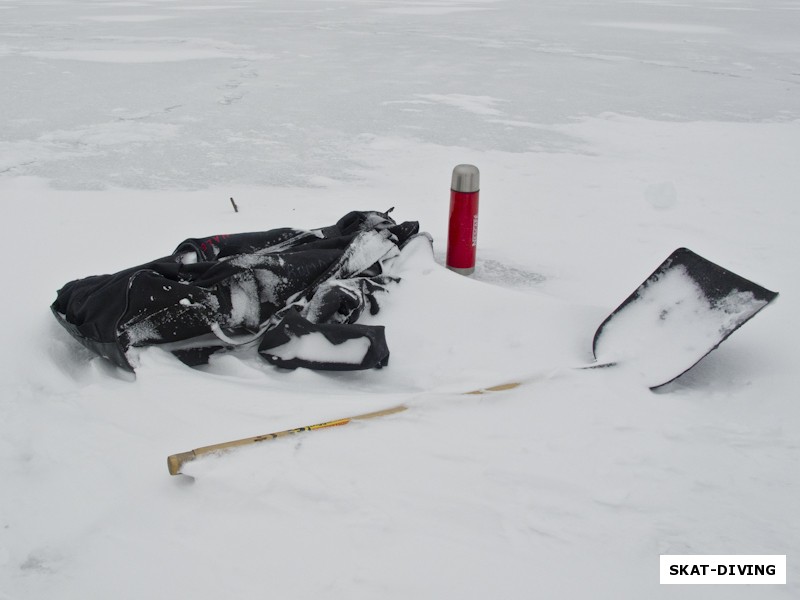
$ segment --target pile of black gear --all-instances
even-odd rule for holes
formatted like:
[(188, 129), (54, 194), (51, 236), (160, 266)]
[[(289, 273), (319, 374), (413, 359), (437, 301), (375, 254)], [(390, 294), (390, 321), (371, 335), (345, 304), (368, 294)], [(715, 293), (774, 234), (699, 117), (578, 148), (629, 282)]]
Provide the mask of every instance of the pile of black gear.
[[(269, 363), (286, 368), (304, 367), (331, 370), (349, 370), (385, 367), (389, 354), (382, 326), (355, 323), (365, 310), (374, 315), (379, 309), (376, 295), (398, 280), (389, 269), (405, 244), (420, 232), (418, 222), (396, 223), (387, 212), (351, 211), (332, 226), (311, 230), (289, 228), (187, 239), (168, 256), (112, 274), (91, 276), (64, 284), (51, 308), (58, 321), (82, 344), (128, 371), (136, 365), (135, 349), (158, 344), (189, 365), (205, 364), (213, 353), (254, 347)], [(363, 357), (338, 359), (335, 352), (317, 356), (280, 350), (309, 334), (320, 334), (333, 349), (356, 339), (365, 350)]]

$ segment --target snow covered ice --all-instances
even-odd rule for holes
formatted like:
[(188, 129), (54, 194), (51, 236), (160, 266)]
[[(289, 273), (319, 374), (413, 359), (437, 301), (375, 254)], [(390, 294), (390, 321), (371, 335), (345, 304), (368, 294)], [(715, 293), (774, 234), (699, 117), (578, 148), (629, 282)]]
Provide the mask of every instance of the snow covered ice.
[[(797, 400), (797, 257), (800, 121), (800, 6), (794, 0), (578, 1), (502, 0), (40, 0), (0, 0), (0, 186), (8, 276), (2, 299), (0, 426), (0, 599), (231, 598), (266, 594), (288, 598), (673, 598), (677, 592), (657, 582), (660, 554), (787, 554), (787, 585), (759, 586), (757, 598), (790, 599), (800, 596), (800, 411)], [(60, 329), (48, 309), (60, 284), (79, 277), (113, 272), (168, 253), (185, 237), (328, 224), (350, 210), (386, 210), (401, 220), (419, 220), (435, 247), (415, 246), (399, 267), (403, 280), (365, 322), (384, 325), (392, 359), (385, 369), (358, 373), (284, 372), (254, 358), (224, 357), (192, 370), (157, 348), (142, 353), (135, 378), (88, 353)], [(598, 325), (668, 253), (683, 245), (782, 295), (682, 378), (654, 394), (626, 369), (573, 369), (591, 361), (591, 338)], [(471, 279), (444, 270), (450, 169), (461, 162), (479, 166), (482, 181), (477, 270)], [(275, 441), (191, 462), (183, 479), (167, 475), (166, 456), (197, 447), (400, 405), (410, 406), (401, 414)], [(682, 586), (680, 598), (754, 598), (750, 586)], [(525, 382), (514, 390), (474, 396), (461, 393), (509, 381)]]

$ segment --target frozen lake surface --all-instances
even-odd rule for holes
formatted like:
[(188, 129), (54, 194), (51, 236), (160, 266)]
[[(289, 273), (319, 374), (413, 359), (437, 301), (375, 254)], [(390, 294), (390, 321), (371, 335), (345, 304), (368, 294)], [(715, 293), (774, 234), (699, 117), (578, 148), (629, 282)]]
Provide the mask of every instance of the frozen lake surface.
[(365, 168), (363, 155), (375, 136), (401, 136), (439, 145), (511, 152), (582, 151), (582, 140), (550, 127), (607, 112), (668, 121), (722, 120), (739, 122), (793, 120), (798, 112), (800, 10), (795, 2), (572, 2), (441, 0), (427, 2), (278, 0), (268, 2), (232, 0), (221, 3), (168, 1), (136, 2), (70, 1), (21, 3), (5, 0), (0, 5), (0, 55), (3, 67), (1, 171), (44, 177), (63, 189), (101, 188), (107, 185), (148, 188), (199, 187), (233, 181), (263, 185), (318, 185), (327, 179), (352, 180)]

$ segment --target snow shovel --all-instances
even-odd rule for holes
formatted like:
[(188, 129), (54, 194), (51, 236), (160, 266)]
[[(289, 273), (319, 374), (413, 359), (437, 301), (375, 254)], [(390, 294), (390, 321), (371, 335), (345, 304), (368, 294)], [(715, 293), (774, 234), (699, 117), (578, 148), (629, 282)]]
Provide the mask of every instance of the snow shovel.
[(685, 248), (678, 248), (598, 327), (593, 340), (593, 353), (597, 362), (594, 366), (620, 365), (637, 371), (652, 390), (674, 381), (716, 348), (738, 328), (779, 295), (725, 269)]
[[(597, 362), (582, 368), (596, 368), (617, 365), (637, 370), (652, 389), (666, 385), (690, 369), (778, 295), (713, 263), (685, 248), (678, 248), (618, 307), (599, 326), (593, 340), (593, 352)], [(344, 425), (354, 421), (394, 414), (408, 409), (407, 405), (398, 405), (391, 408), (316, 424), (208, 446), (169, 456), (168, 467), (170, 475), (179, 475), (184, 463), (204, 455), (308, 431)], [(523, 385), (526, 381), (517, 381), (466, 392), (472, 394), (510, 390)]]

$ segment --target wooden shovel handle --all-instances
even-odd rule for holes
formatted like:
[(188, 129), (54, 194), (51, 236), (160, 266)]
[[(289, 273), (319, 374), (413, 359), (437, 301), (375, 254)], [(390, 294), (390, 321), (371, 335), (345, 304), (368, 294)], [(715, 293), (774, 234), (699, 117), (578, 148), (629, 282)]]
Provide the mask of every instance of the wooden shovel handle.
[(407, 405), (399, 405), (389, 408), (353, 416), (300, 427), (212, 445), (202, 447), (169, 456), (167, 460), (170, 475), (180, 474), (183, 464), (203, 455), (215, 452), (222, 451), (241, 446), (253, 444), (308, 431), (345, 425), (354, 420), (360, 420), (378, 417), (397, 413), (407, 409)]
[[(353, 416), (300, 427), (212, 445), (198, 448), (185, 452), (170, 455), (167, 460), (170, 475), (180, 475), (182, 465), (200, 456), (214, 452), (223, 451), (236, 447), (253, 444), (308, 431), (345, 425), (354, 420), (362, 420), (389, 415), (404, 411), (409, 407), (401, 404), (389, 408)], [(522, 382), (513, 382), (470, 391), (465, 394), (482, 394), (488, 392), (492, 392), (510, 390), (522, 385)]]

